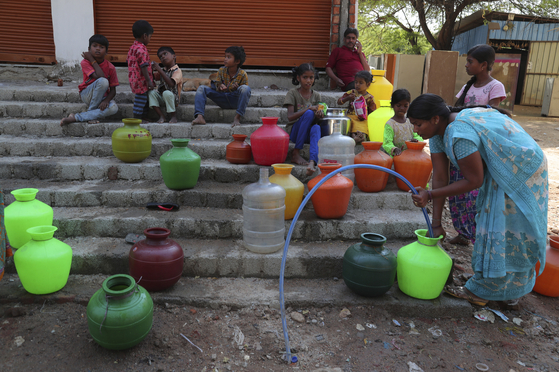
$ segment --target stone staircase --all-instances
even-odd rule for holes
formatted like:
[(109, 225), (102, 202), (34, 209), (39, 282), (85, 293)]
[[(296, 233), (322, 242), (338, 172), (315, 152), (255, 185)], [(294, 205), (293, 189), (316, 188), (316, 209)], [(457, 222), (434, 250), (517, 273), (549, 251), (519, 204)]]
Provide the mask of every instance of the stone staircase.
[[(206, 112), (207, 126), (192, 126), (194, 92), (184, 92), (178, 112), (179, 124), (144, 124), (153, 136), (152, 155), (137, 165), (124, 163), (112, 156), (111, 133), (122, 125), (120, 118), (132, 117), (133, 96), (127, 83), (121, 81), (116, 98), (120, 110), (111, 120), (98, 124), (76, 123), (60, 128), (59, 121), (63, 116), (86, 109), (78, 95), (77, 83), (67, 83), (62, 87), (33, 82), (1, 83), (0, 96), (0, 177), (6, 205), (13, 201), (10, 191), (18, 188), (33, 187), (40, 190), (37, 198), (54, 208), (54, 224), (59, 228), (55, 236), (72, 246), (74, 253), (72, 274), (111, 274), (127, 272), (129, 244), (123, 241), (127, 233), (141, 233), (147, 227), (165, 227), (171, 230), (171, 238), (180, 243), (185, 251), (184, 277), (242, 277), (279, 278), (282, 251), (264, 256), (249, 252), (242, 246), (242, 189), (248, 184), (257, 181), (260, 167), (256, 164), (234, 165), (225, 161), (225, 148), (234, 133), (251, 134), (260, 126), (262, 116), (278, 116), (282, 128), (286, 122), (286, 110), (282, 108), (286, 89), (273, 90), (255, 87), (245, 116), (240, 127), (230, 128), (235, 110), (222, 110), (209, 100)], [(309, 202), (296, 224), (287, 261), (286, 278), (322, 278), (341, 277), (341, 259), (347, 247), (359, 239), (361, 232), (377, 232), (388, 237), (387, 246), (395, 251), (414, 237), (414, 230), (425, 226), (423, 215), (413, 204), (408, 193), (398, 190), (392, 175), (385, 191), (371, 194), (361, 192), (356, 186), (353, 191), (348, 212), (342, 219), (324, 220), (317, 218)], [(181, 191), (168, 190), (163, 183), (158, 158), (171, 147), (170, 138), (191, 138), (189, 147), (203, 158), (199, 180), (195, 188)], [(144, 205), (149, 202), (174, 202), (180, 205), (180, 211), (172, 212), (147, 210)], [(332, 107), (341, 93), (322, 91), (323, 100)], [(303, 166), (296, 166), (291, 173), (305, 183), (309, 180)], [(7, 272), (16, 272), (12, 264)], [(292, 222), (286, 221), (286, 232)], [(355, 153), (363, 150), (359, 145)], [(307, 157), (308, 145), (303, 154)]]

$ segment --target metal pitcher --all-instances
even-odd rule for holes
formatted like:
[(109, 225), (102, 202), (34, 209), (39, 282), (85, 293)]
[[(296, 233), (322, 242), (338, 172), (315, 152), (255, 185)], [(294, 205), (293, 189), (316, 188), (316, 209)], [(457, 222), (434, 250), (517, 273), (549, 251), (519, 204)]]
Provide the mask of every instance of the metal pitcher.
[(348, 135), (349, 131), (351, 127), (351, 119), (345, 115), (347, 109), (343, 108), (328, 108), (325, 116), (323, 120), (319, 123), (321, 127), (327, 124), (328, 131), (328, 135), (332, 134), (333, 132), (334, 123), (340, 123), (341, 127), (341, 133), (344, 135)]

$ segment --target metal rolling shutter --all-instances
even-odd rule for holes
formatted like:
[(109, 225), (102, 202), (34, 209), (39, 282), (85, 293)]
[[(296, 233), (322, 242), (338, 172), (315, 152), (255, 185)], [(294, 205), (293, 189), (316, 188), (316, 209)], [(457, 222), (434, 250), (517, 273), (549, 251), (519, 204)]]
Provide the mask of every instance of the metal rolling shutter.
[(16, 62), (50, 64), (56, 63), (51, 10), (51, 0), (4, 1), (0, 1), (1, 10), (0, 13), (0, 26), (2, 30), (0, 40), (0, 61), (5, 62)]
[(114, 62), (125, 62), (129, 47), (133, 43), (132, 26), (136, 20), (144, 19), (150, 22), (155, 30), (148, 48), (153, 60), (157, 60), (156, 51), (162, 45), (170, 46), (175, 50), (178, 64), (202, 64), (219, 65), (223, 63), (224, 50), (230, 45), (243, 45), (247, 55), (245, 65), (260, 66), (294, 66), (307, 62), (313, 61), (317, 67), (324, 67), (329, 54), (330, 22), (332, 1), (328, 0), (240, 0), (236, 1), (224, 0), (163, 0), (159, 1), (133, 0), (94, 0), (95, 24), (96, 33), (104, 34), (110, 42), (108, 59)]

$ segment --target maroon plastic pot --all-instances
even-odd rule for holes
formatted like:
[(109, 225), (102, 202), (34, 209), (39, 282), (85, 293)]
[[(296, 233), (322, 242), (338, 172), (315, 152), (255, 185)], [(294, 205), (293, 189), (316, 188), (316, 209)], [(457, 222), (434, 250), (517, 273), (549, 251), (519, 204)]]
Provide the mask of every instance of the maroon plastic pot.
[(170, 287), (178, 281), (182, 275), (184, 263), (184, 255), (182, 247), (174, 241), (167, 238), (170, 234), (170, 229), (156, 227), (144, 230), (145, 239), (138, 242), (132, 247), (129, 253), (129, 263), (130, 275), (137, 281), (141, 279), (139, 284), (149, 291), (156, 291), (165, 289)]

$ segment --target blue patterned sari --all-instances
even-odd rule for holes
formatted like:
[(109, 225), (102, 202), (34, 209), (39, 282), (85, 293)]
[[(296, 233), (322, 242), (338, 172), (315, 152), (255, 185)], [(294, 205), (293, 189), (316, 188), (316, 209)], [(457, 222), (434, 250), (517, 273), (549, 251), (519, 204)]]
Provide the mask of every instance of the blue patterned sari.
[(535, 141), (513, 120), (493, 109), (476, 108), (464, 110), (459, 113), (454, 121), (448, 125), (443, 138), (444, 150), (450, 161), (458, 168), (455, 144), (460, 141), (474, 147), (480, 154), (484, 162), (484, 183), (480, 188), (476, 203), (477, 207), (475, 241), (472, 259), (473, 276), (466, 284), (466, 288), (479, 297), (488, 300), (499, 301), (516, 299), (530, 292), (534, 285), (536, 276), (535, 265), (540, 260), (542, 271), (545, 264), (545, 252), (547, 240), (548, 176), (546, 156)]

